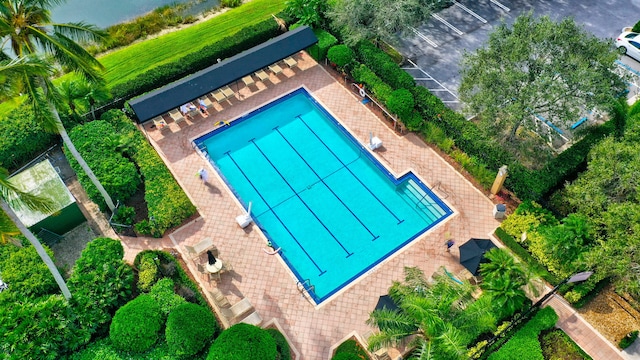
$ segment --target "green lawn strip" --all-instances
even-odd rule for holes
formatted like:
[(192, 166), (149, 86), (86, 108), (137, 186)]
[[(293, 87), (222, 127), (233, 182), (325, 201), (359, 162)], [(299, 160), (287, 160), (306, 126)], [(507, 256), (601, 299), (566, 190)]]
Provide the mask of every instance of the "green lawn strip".
[(237, 32), (243, 28), (255, 24), (280, 12), (284, 7), (284, 0), (253, 0), (245, 4), (219, 15), (208, 21), (174, 32), (129, 46), (98, 58), (106, 68), (105, 77), (109, 87), (131, 80), (141, 73), (160, 65), (177, 60), (190, 53), (199, 51), (204, 47), (220, 40)]
[(544, 330), (552, 328), (559, 318), (552, 307), (545, 307), (537, 312), (535, 316), (509, 339), (499, 350), (488, 357), (489, 360), (502, 360), (513, 359), (516, 353), (520, 360), (544, 360), (540, 342), (538, 338), (540, 333)]

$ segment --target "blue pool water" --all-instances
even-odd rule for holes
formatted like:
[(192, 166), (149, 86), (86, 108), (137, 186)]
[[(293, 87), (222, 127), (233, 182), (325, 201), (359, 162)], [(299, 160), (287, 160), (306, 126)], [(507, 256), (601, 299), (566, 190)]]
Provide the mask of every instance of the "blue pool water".
[(397, 180), (323, 108), (303, 89), (299, 89), (231, 123), (195, 140), (195, 144), (207, 155), (216, 169), (245, 207), (252, 201), (251, 215), (275, 248), (282, 247), (281, 255), (301, 284), (305, 285), (317, 304), (322, 302), (411, 241), (450, 215), (452, 211), (413, 174), (409, 173)]

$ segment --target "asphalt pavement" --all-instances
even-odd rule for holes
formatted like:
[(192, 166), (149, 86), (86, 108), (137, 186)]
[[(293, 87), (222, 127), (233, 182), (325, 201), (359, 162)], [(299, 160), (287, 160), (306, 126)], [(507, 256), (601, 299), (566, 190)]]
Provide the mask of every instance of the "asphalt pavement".
[[(563, 0), (545, 1), (523, 0), (462, 0), (454, 2), (454, 5), (437, 13), (421, 25), (411, 30), (399, 40), (398, 50), (408, 59), (405, 69), (414, 76), (418, 84), (426, 87), (439, 97), (450, 107), (459, 110), (461, 105), (457, 96), (460, 82), (459, 65), (464, 51), (473, 51), (484, 45), (494, 27), (504, 21), (510, 25), (518, 15), (531, 10), (537, 15), (547, 15), (556, 21), (571, 16), (588, 30), (600, 38), (614, 39), (625, 26), (633, 26), (640, 18), (640, 0)], [(640, 63), (623, 55), (620, 61), (633, 70), (640, 72)], [(630, 90), (637, 90), (637, 86), (630, 84)]]

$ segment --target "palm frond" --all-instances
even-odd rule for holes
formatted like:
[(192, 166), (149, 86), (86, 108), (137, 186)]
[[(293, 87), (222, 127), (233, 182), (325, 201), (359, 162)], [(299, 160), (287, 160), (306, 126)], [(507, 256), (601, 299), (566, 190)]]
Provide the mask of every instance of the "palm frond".
[(0, 195), (4, 201), (15, 209), (28, 209), (45, 213), (53, 211), (53, 203), (51, 199), (38, 196), (25, 192), (24, 192), (8, 180), (8, 173), (6, 169), (0, 167)]

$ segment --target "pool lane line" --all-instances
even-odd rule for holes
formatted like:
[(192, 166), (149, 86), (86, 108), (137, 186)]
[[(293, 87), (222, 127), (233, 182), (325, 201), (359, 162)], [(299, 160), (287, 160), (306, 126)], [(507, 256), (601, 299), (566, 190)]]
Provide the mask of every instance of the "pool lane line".
[(265, 204), (267, 205), (274, 215), (294, 241), (298, 244), (300, 248), (314, 265), (320, 273), (319, 276), (323, 275), (327, 271), (321, 269), (319, 265), (317, 264), (306, 250), (288, 228), (280, 218), (275, 211), (276, 210), (271, 207), (245, 173), (228, 151), (225, 153), (231, 160), (245, 178), (260, 197)]
[[(372, 241), (375, 241), (380, 235), (374, 235), (372, 232), (362, 221), (340, 198), (329, 186), (324, 180), (302, 156), (298, 151), (280, 131), (277, 126), (272, 130), (275, 130), (289, 146), (299, 157), (307, 166), (314, 174), (319, 180), (332, 194), (351, 214), (369, 233), (373, 237)], [(343, 164), (343, 167), (347, 166)], [(341, 170), (341, 168), (335, 171)], [(318, 183), (316, 182), (314, 185)]]
[(306, 122), (302, 119), (301, 115), (295, 116), (300, 119), (300, 120), (309, 130), (324, 146), (344, 167), (379, 203), (396, 219), (398, 225), (404, 221), (404, 219), (400, 220), (394, 212), (390, 209), (366, 186), (351, 170), (331, 149)]
[(294, 193), (295, 195), (302, 203), (308, 210), (333, 238), (340, 247), (344, 250), (347, 255), (347, 258), (354, 254), (353, 252), (349, 252), (344, 246), (331, 231), (324, 223), (295, 190), (277, 168), (270, 160), (258, 145), (255, 141), (255, 139), (251, 139), (250, 141), (262, 155), (266, 161), (267, 161), (283, 180), (287, 185)]

